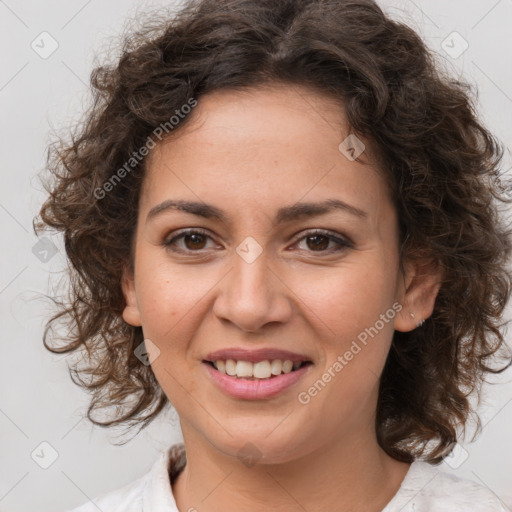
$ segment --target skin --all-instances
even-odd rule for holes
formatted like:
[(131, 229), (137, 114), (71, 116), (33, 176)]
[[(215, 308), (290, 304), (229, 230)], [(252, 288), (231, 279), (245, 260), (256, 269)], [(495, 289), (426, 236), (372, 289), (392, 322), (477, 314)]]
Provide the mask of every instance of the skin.
[[(126, 268), (122, 286), (127, 304), (122, 317), (131, 325), (142, 326), (144, 334), (161, 351), (151, 365), (158, 381), (179, 414), (188, 463), (172, 487), (179, 510), (186, 511), (191, 507), (201, 511), (260, 511), (266, 508), (283, 512), (302, 510), (380, 511), (396, 493), (410, 465), (391, 458), (377, 444), (374, 424), (379, 380), (395, 329), (409, 332), (432, 313), (439, 277), (426, 265), (404, 261), (404, 272), (400, 271), (397, 215), (384, 181), (372, 158), (369, 141), (360, 161), (349, 161), (337, 147), (350, 133), (340, 103), (305, 88), (279, 85), (241, 92), (221, 91), (200, 98), (189, 123), (151, 151), (141, 195), (135, 241), (134, 272)], [(231, 398), (214, 384), (201, 362), (210, 351), (235, 346), (250, 348), (275, 347), (307, 354), (314, 364), (300, 381), (276, 397), (257, 401)], [(403, 308), (307, 405), (298, 402), (297, 394), (308, 389), (350, 346), (353, 340), (398, 302)], [(335, 197), (365, 212), (365, 218), (338, 209), (323, 215), (298, 219), (279, 225), (273, 221), (278, 208), (300, 202), (315, 202)], [(180, 211), (166, 211), (148, 220), (149, 210), (170, 198), (209, 203), (225, 211), (226, 223)], [(259, 243), (263, 252), (249, 265), (235, 250), (248, 235)], [(249, 440), (257, 448), (260, 459), (250, 468), (237, 454)], [(182, 228), (204, 228), (209, 236), (177, 239), (172, 246), (164, 246)], [(311, 239), (309, 231), (319, 228), (351, 243), (342, 247), (329, 238)], [(149, 347), (150, 357), (158, 353)]]

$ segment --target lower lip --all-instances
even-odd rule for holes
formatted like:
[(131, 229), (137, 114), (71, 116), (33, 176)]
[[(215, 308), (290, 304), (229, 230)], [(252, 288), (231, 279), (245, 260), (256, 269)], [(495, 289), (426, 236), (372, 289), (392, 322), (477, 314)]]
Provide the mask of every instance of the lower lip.
[(229, 376), (229, 375), (222, 373), (208, 363), (202, 362), (211, 377), (218, 386), (226, 393), (232, 397), (251, 400), (256, 400), (269, 398), (279, 394), (302, 378), (312, 365), (310, 364), (303, 366), (297, 370), (267, 379), (255, 380), (251, 380)]

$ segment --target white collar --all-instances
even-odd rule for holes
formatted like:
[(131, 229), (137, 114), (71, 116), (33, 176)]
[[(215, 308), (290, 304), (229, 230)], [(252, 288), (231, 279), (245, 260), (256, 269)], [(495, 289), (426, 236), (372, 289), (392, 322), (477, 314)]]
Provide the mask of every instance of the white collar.
[(184, 444), (178, 444), (170, 447), (162, 453), (159, 458), (153, 466), (145, 482), (142, 503), (144, 512), (161, 512), (164, 510), (167, 512), (179, 512), (173, 494), (170, 479), (174, 481), (177, 475), (183, 468), (186, 462)]

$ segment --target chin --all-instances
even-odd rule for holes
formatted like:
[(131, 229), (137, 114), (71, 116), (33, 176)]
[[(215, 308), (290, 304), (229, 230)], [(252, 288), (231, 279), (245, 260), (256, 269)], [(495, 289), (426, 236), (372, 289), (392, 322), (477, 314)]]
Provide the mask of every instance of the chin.
[(258, 464), (283, 464), (299, 458), (307, 453), (307, 450), (300, 440), (292, 434), (284, 430), (278, 434), (276, 430), (272, 431), (276, 425), (262, 433), (259, 428), (257, 433), (253, 433), (239, 429), (240, 435), (231, 437), (227, 436), (220, 442), (211, 442), (219, 451), (227, 456), (236, 458), (249, 467)]

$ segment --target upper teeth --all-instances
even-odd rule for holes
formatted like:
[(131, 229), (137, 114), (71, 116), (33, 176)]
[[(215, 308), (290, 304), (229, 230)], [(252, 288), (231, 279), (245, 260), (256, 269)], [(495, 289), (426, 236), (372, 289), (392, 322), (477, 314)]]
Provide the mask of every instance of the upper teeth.
[(262, 379), (269, 378), (273, 375), (279, 375), (282, 373), (290, 373), (292, 369), (296, 369), (300, 367), (302, 363), (300, 362), (293, 362), (290, 360), (271, 360), (273, 361), (265, 360), (254, 363), (241, 360), (237, 361), (229, 359), (227, 360), (218, 360), (213, 363), (216, 369), (231, 376), (244, 377), (252, 377)]

